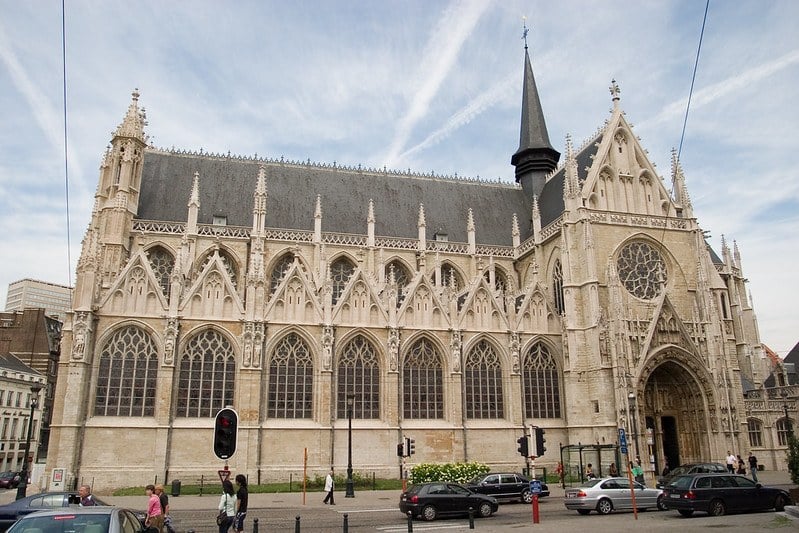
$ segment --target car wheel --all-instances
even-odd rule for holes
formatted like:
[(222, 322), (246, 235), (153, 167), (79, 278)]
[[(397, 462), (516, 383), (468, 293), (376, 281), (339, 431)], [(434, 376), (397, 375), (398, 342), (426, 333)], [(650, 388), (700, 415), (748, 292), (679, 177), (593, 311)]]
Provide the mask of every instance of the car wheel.
[(723, 501), (719, 499), (711, 501), (709, 508), (709, 514), (713, 516), (723, 516), (726, 512), (726, 507)]
[(588, 515), (590, 514), (590, 510), (586, 509), (578, 509), (577, 512), (581, 515)]
[(782, 495), (778, 495), (775, 499), (774, 505), (774, 509), (779, 512), (784, 511), (785, 507), (787, 503), (785, 497)]
[(667, 510), (667, 508), (665, 504), (665, 499), (662, 494), (657, 498), (657, 509), (661, 511)]
[(531, 503), (533, 499), (533, 497), (532, 493), (528, 490), (523, 490), (521, 494), (521, 501), (524, 503)]
[(691, 517), (693, 514), (693, 510), (681, 509), (677, 511), (683, 516), (686, 517)]
[(493, 511), (492, 510), (492, 506), (488, 502), (484, 502), (479, 505), (478, 509), (478, 513), (481, 518), (486, 518), (491, 516)]
[(423, 519), (427, 521), (433, 521), (437, 516), (437, 512), (436, 508), (432, 505), (426, 505), (422, 510), (420, 514)]
[(598, 513), (605, 515), (609, 514), (613, 509), (613, 505), (611, 501), (607, 498), (603, 498), (597, 503), (597, 507), (596, 509)]

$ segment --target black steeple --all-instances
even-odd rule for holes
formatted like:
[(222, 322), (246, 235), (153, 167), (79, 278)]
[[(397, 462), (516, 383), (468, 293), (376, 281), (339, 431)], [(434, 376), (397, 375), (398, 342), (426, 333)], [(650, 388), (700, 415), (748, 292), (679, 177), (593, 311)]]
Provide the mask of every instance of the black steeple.
[(511, 164), (516, 167), (515, 174), (516, 182), (521, 184), (529, 199), (534, 195), (540, 196), (544, 186), (547, 175), (556, 168), (560, 155), (550, 144), (549, 138), (528, 52), (525, 45), (525, 60), (523, 94), (521, 120), (520, 143), (518, 149), (511, 159)]

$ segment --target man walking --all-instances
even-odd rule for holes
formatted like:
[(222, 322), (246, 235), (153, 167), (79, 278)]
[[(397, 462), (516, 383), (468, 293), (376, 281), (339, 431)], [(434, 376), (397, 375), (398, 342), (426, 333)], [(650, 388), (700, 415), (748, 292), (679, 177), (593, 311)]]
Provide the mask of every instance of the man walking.
[(758, 466), (758, 461), (755, 455), (750, 450), (750, 454), (748, 458), (748, 461), (750, 468), (751, 475), (754, 482), (758, 482), (757, 474)]
[(334, 486), (333, 469), (332, 466), (325, 479), (325, 490), (327, 493), (323, 501), (324, 505), (330, 503), (330, 505), (335, 505), (334, 498)]
[(728, 455), (726, 459), (726, 463), (728, 472), (732, 474), (736, 473), (735, 472), (735, 464), (737, 460), (736, 456), (730, 451), (728, 449)]

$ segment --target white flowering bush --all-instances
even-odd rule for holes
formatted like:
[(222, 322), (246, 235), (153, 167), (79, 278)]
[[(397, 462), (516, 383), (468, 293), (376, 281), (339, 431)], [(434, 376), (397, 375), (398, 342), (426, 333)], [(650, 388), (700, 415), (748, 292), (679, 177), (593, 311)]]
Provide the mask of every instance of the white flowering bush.
[(491, 470), (486, 464), (474, 462), (446, 463), (442, 464), (430, 463), (424, 463), (416, 465), (411, 469), (410, 476), (410, 481), (415, 484), (439, 481), (465, 483), (477, 476), (487, 474)]

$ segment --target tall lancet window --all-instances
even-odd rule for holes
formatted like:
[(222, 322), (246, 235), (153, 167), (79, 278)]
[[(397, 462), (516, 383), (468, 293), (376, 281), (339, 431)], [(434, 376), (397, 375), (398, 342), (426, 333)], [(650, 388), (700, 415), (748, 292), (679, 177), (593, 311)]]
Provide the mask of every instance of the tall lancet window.
[(169, 298), (170, 294), (170, 279), (174, 266), (174, 256), (161, 246), (156, 246), (147, 250), (147, 257), (154, 274), (165, 297)]
[(354, 396), (352, 416), (359, 419), (376, 419), (380, 417), (380, 369), (374, 346), (361, 335), (359, 335), (346, 344), (339, 357), (337, 371), (337, 418), (347, 418), (347, 398), (349, 394)]
[(336, 260), (331, 264), (330, 271), (332, 283), (332, 302), (334, 306), (337, 303), (347, 284), (354, 272), (355, 267), (351, 261), (343, 257)]
[(466, 414), (469, 419), (498, 419), (504, 417), (503, 385), (502, 380), (502, 366), (492, 345), (485, 340), (481, 340), (469, 352), (464, 367), (466, 398)]
[(285, 418), (290, 419), (311, 418), (313, 413), (312, 405), (313, 397), (313, 360), (308, 346), (302, 338), (295, 333), (289, 333), (279, 342), (272, 355), (269, 366), (268, 386), (268, 404), (267, 413), (270, 418)]
[(385, 278), (387, 283), (390, 278), (390, 274), (393, 272), (394, 279), (397, 286), (397, 306), (399, 307), (405, 298), (404, 290), (410, 282), (412, 276), (410, 272), (400, 260), (394, 260), (387, 265), (385, 269)]
[(294, 263), (294, 257), (292, 253), (286, 253), (279, 259), (272, 270), (270, 277), (270, 294), (274, 294), (280, 284), (288, 271)]
[(214, 417), (218, 411), (228, 405), (233, 405), (235, 378), (235, 354), (232, 346), (225, 336), (213, 329), (206, 329), (196, 335), (189, 340), (181, 356), (179, 366), (176, 416), (181, 417)]
[(103, 348), (100, 357), (94, 412), (95, 416), (154, 416), (154, 411), (158, 365), (158, 353), (156, 345), (150, 335), (139, 327), (127, 326), (115, 332)]
[(407, 419), (434, 419), (443, 418), (443, 371), (441, 358), (435, 347), (428, 339), (423, 338), (415, 342), (405, 359), (402, 370), (403, 378), (403, 416)]
[(553, 270), (553, 280), (552, 284), (553, 288), (553, 297), (558, 314), (563, 315), (565, 314), (564, 292), (563, 287), (563, 275), (561, 262), (558, 258), (555, 262)]
[(561, 416), (560, 393), (560, 386), (557, 366), (547, 347), (541, 343), (536, 343), (525, 354), (522, 363), (523, 393), (526, 418), (557, 418)]

